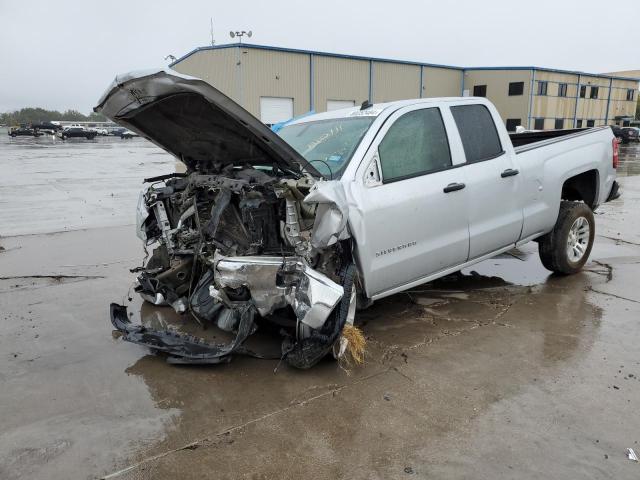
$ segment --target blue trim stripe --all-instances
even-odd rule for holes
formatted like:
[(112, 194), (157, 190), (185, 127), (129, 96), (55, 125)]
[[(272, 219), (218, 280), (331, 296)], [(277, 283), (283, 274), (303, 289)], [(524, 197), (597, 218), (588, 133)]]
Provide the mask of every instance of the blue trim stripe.
[(374, 77), (373, 68), (373, 60), (369, 60), (369, 88), (368, 97), (369, 103), (373, 103), (373, 75)]
[(608, 122), (610, 105), (611, 98), (612, 84), (613, 79), (610, 79), (610, 81), (608, 95), (606, 110), (605, 123), (607, 123)]

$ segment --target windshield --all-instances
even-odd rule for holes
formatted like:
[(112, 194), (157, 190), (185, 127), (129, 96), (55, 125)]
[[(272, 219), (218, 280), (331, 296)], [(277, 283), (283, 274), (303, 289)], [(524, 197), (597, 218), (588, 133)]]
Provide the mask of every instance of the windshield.
[(309, 162), (312, 166), (329, 179), (339, 178), (365, 133), (375, 118), (371, 116), (362, 117), (342, 118), (315, 121), (285, 126), (277, 133)]

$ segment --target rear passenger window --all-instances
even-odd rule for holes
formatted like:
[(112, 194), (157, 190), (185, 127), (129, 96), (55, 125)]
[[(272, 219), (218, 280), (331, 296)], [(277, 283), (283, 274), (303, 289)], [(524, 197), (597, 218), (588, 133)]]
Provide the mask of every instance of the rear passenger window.
[(467, 163), (473, 163), (494, 158), (504, 153), (500, 142), (494, 121), (488, 109), (483, 105), (464, 105), (451, 107), (451, 111), (455, 120), (462, 141)]
[(438, 108), (428, 108), (410, 112), (400, 117), (390, 128), (378, 148), (384, 183), (413, 177), (444, 169), (451, 166), (451, 158), (447, 136), (440, 112)]

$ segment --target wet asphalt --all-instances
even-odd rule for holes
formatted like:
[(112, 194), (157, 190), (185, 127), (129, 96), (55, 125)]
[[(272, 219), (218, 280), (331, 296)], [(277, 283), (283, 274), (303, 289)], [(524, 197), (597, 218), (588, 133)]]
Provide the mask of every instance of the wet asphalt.
[[(330, 360), (308, 371), (297, 371), (273, 361), (239, 357), (227, 365), (192, 368), (171, 366), (145, 349), (114, 338), (107, 314), (110, 301), (127, 302), (133, 276), (128, 270), (141, 263), (144, 253), (133, 229), (136, 197), (143, 177), (169, 172), (177, 166), (172, 158), (144, 140), (123, 141), (117, 138), (64, 142), (50, 138), (10, 140), (0, 131), (0, 471), (0, 479), (201, 479), (342, 478), (355, 479), (474, 478), (488, 479), (607, 478), (640, 478), (640, 465), (627, 459), (626, 448), (640, 449), (640, 290), (640, 146), (622, 146), (619, 174), (624, 196), (598, 209), (596, 244), (584, 272), (570, 277), (555, 277), (541, 267), (534, 242), (444, 279), (383, 300), (356, 317), (368, 340), (366, 365), (346, 371)], [(156, 325), (172, 325), (210, 339), (224, 338), (214, 327), (206, 330), (167, 309), (143, 305), (134, 297), (130, 307), (135, 319)], [(266, 335), (256, 340), (267, 347), (272, 339)]]

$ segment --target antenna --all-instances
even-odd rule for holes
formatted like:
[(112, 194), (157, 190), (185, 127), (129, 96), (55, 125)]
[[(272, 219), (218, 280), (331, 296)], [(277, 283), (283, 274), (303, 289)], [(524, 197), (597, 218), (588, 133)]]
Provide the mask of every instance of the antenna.
[(211, 46), (214, 46), (215, 44), (213, 28), (213, 20), (211, 16), (210, 19), (210, 30), (211, 42)]

